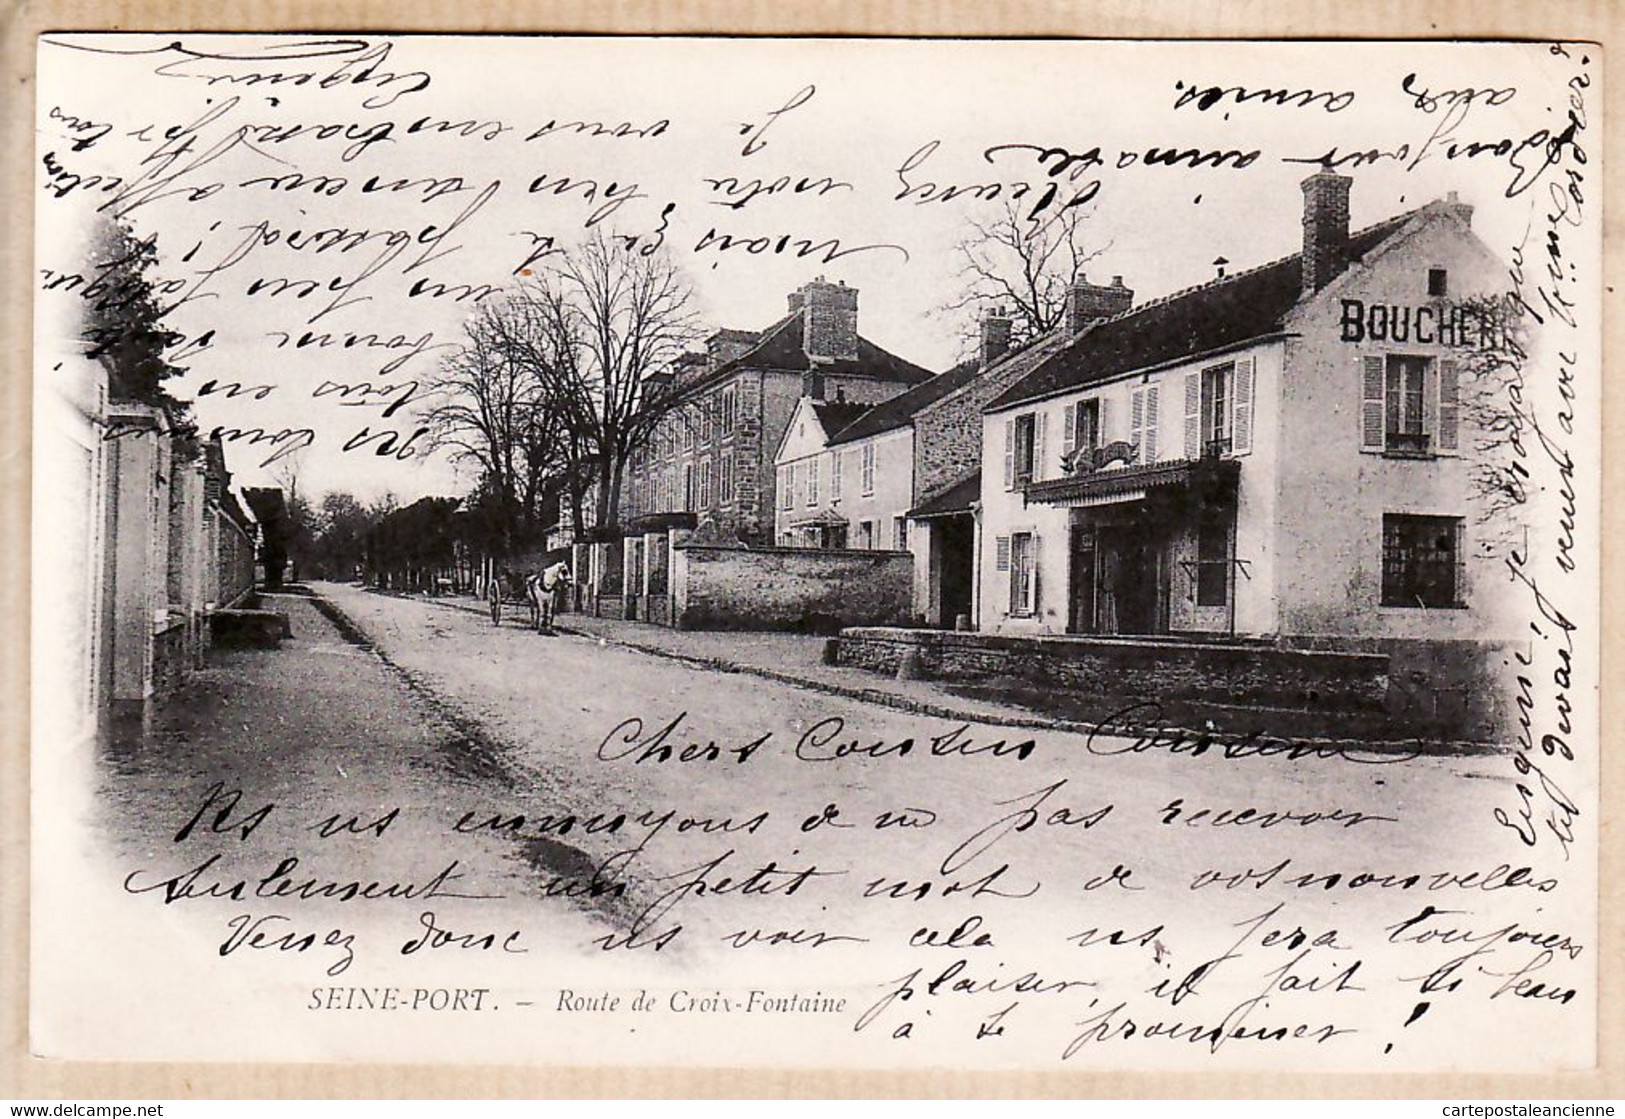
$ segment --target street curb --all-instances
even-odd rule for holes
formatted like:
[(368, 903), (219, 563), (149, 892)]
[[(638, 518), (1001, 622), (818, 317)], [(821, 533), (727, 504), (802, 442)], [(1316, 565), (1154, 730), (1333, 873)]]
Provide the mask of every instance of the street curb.
[[(1016, 728), (1089, 735), (1101, 731), (1101, 723), (1032, 716), (980, 713), (952, 705), (929, 703), (883, 690), (842, 685), (722, 658), (693, 655), (595, 633), (555, 623), (555, 632), (599, 642), (709, 670), (756, 677), (812, 691), (861, 701), (924, 716)], [(1511, 752), (1505, 745), (1460, 741), (1417, 742), (1411, 749), (1400, 743), (1373, 744), (1364, 740), (1305, 737), (1278, 740), (1265, 736), (1263, 744), (1349, 750), (1416, 758), (1490, 756)], [(458, 603), (367, 588), (370, 592), (418, 601), (484, 616), (486, 611)], [(1132, 728), (1135, 735), (1198, 737), (1206, 732), (1183, 726)]]

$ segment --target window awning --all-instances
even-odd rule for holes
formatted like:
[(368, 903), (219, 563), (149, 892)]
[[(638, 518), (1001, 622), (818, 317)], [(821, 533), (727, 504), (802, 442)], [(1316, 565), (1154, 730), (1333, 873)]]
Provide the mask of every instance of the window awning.
[(848, 519), (832, 509), (825, 508), (801, 518), (789, 521), (790, 529), (798, 529), (812, 527), (843, 527), (848, 525)]
[(1233, 488), (1239, 476), (1240, 463), (1233, 460), (1184, 460), (1118, 469), (1107, 469), (1030, 483), (1023, 489), (1028, 502), (1070, 507), (1083, 507), (1143, 501), (1154, 491), (1224, 488)]
[(980, 501), (981, 473), (978, 468), (951, 485), (926, 498), (919, 506), (909, 511), (908, 516), (915, 519), (955, 516), (970, 514), (976, 502)]

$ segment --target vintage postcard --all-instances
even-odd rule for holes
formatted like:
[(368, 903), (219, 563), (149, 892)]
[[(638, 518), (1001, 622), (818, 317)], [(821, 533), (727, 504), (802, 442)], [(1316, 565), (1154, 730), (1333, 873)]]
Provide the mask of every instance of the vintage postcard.
[(1601, 56), (1588, 43), (1190, 42), (199, 34), (48, 33), (39, 39), (35, 158), (31, 1050), (53, 1058), (809, 1068), (1554, 1072), (1597, 1062), (1601, 292)]

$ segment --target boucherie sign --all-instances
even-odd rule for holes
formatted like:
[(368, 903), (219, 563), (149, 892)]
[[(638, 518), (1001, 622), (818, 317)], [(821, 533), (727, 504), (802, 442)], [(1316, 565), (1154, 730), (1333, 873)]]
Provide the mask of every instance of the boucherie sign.
[(1346, 343), (1380, 342), (1497, 350), (1506, 348), (1507, 336), (1498, 305), (1468, 306), (1438, 302), (1416, 305), (1370, 303), (1357, 299), (1343, 298), (1341, 302), (1340, 339)]

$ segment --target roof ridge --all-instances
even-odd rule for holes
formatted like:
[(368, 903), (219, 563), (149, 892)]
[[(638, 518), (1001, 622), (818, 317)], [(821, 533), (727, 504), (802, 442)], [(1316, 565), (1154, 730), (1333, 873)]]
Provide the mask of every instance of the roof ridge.
[[(1195, 293), (1233, 283), (1266, 270), (1287, 264), (1302, 257), (1302, 250), (1234, 273), (1213, 278), (1137, 304), (1115, 315), (1093, 321), (1079, 336), (1105, 323), (1117, 322), (1130, 318), (1144, 310), (1164, 305)], [(1349, 242), (1367, 236), (1388, 225), (1397, 225), (1427, 209), (1431, 202), (1371, 224), (1349, 234)]]
[[(901, 402), (913, 394), (929, 398), (919, 402), (909, 401), (911, 407), (897, 415), (895, 424), (864, 435), (886, 433), (911, 423), (916, 415), (927, 406), (972, 382), (982, 369), (979, 363), (965, 361), (908, 387), (903, 391), (871, 405), (836, 432), (830, 433), (829, 444), (840, 442), (840, 436), (867, 420), (871, 414), (888, 409), (895, 412)], [(930, 392), (941, 388), (944, 379), (951, 379), (957, 375), (965, 377), (961, 383), (951, 385), (939, 395), (930, 397)]]

